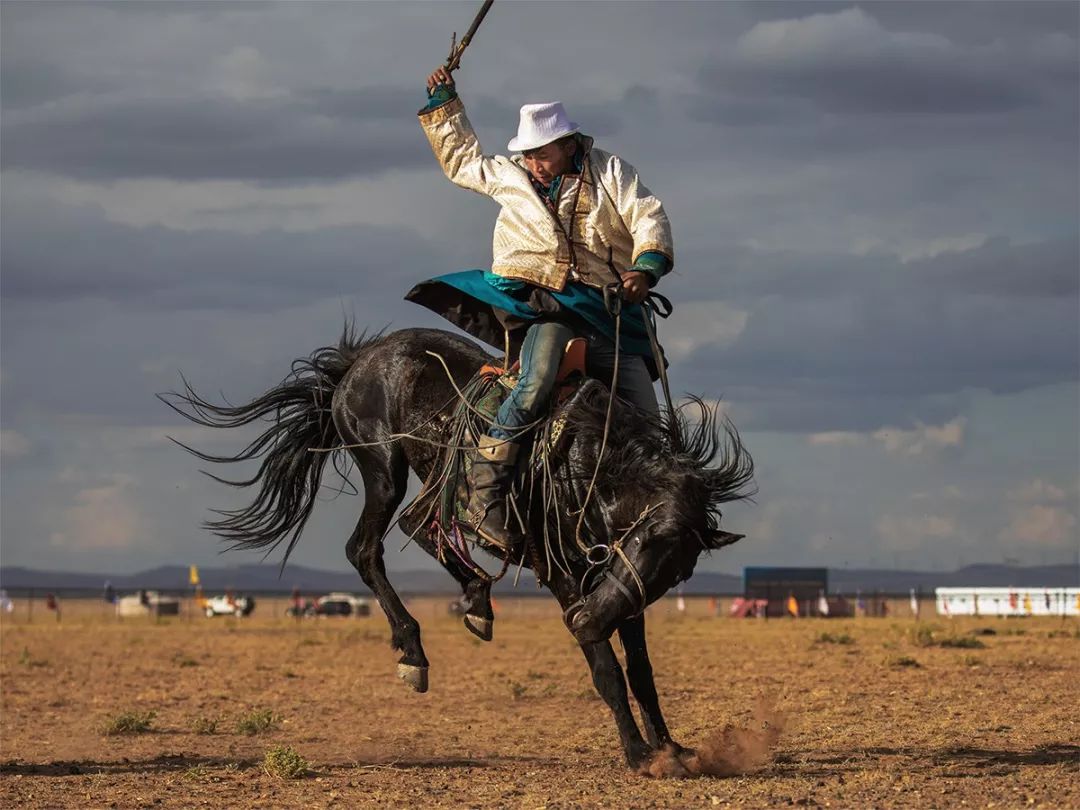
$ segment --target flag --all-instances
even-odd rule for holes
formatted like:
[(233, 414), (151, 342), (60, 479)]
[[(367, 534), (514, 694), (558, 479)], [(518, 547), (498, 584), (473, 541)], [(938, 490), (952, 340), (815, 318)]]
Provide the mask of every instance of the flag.
[(818, 609), (821, 616), (829, 616), (829, 606), (827, 598), (823, 591), (819, 592)]
[(919, 613), (919, 603), (917, 594), (915, 589), (913, 587), (910, 591), (910, 607), (912, 615), (918, 617)]
[(787, 598), (787, 611), (794, 617), (798, 617), (799, 615), (798, 603), (793, 594)]
[(200, 584), (199, 573), (196, 565), (191, 565), (189, 568), (189, 585), (196, 586)]

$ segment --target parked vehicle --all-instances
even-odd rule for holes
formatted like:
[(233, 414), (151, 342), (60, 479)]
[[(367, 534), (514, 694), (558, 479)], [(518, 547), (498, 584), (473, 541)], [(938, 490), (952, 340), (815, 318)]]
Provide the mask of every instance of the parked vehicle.
[(347, 593), (335, 592), (316, 599), (314, 605), (315, 615), (326, 616), (369, 616), (371, 611), (370, 602), (366, 599), (357, 597)]
[(204, 614), (209, 618), (221, 615), (232, 615), (238, 617), (249, 616), (255, 607), (255, 601), (253, 597), (246, 596), (234, 597), (227, 595), (221, 595), (204, 600)]

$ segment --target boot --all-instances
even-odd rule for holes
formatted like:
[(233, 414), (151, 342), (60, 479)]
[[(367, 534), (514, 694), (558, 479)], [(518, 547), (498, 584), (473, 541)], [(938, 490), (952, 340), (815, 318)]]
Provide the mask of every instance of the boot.
[(517, 518), (508, 513), (506, 501), (515, 475), (519, 444), (484, 435), (480, 437), (471, 471), (470, 480), (472, 491), (468, 509), (469, 520), (472, 527), (483, 540), (508, 553), (513, 548), (520, 537)]

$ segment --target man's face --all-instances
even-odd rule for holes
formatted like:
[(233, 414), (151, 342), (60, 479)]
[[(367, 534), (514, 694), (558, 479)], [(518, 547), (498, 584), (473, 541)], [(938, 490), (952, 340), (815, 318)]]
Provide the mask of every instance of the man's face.
[(569, 171), (572, 167), (572, 159), (576, 149), (576, 142), (571, 139), (565, 142), (557, 142), (545, 145), (536, 149), (525, 151), (523, 157), (526, 167), (532, 176), (545, 186), (550, 184), (555, 178)]

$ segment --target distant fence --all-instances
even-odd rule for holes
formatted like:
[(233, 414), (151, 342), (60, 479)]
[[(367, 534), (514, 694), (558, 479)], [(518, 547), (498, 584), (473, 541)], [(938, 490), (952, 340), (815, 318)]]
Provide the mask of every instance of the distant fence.
[[(827, 594), (829, 604), (845, 599), (855, 618), (931, 618), (935, 614), (944, 615), (1078, 616), (1076, 611), (1053, 609), (1062, 603), (1052, 600), (1049, 610), (1043, 591), (1061, 594), (1076, 607), (1080, 588), (972, 589), (952, 589), (969, 595), (975, 590), (1015, 593), (1017, 609), (1007, 613), (991, 610), (995, 603), (979, 596), (977, 613), (973, 599), (968, 601), (966, 611), (958, 602), (949, 615), (942, 610), (934, 591), (895, 593), (879, 591), (833, 592)], [(2, 615), (5, 620), (17, 623), (57, 621), (63, 614), (65, 603), (70, 603), (70, 618), (88, 617), (109, 618), (116, 615), (115, 604), (105, 600), (101, 589), (77, 588), (35, 588), (5, 588), (12, 610)], [(680, 595), (673, 591), (650, 607), (650, 611), (726, 618), (732, 615), (732, 608), (744, 595), (735, 593), (691, 594)], [(284, 618), (292, 602), (291, 589), (234, 589), (235, 594), (255, 597), (255, 616)], [(557, 604), (549, 593), (530, 587), (492, 595), (494, 600), (512, 613), (518, 610), (514, 604), (530, 603), (536, 607), (525, 610), (533, 612), (548, 604), (557, 615)], [(460, 595), (449, 589), (435, 592), (402, 592), (402, 599), (423, 601), (425, 615), (443, 614)], [(179, 616), (165, 618), (192, 620), (200, 619), (204, 613), (191, 588), (145, 589), (180, 601)], [(821, 616), (817, 600), (798, 600), (798, 618)], [(139, 593), (139, 589), (119, 588), (114, 591), (117, 599)], [(306, 600), (323, 594), (319, 589), (304, 589), (302, 595)], [(352, 592), (363, 598), (373, 598), (364, 588)], [(208, 597), (223, 593), (222, 590), (203, 590), (203, 596)], [(789, 620), (787, 614), (769, 620)], [(1025, 600), (1024, 593), (1030, 596), (1030, 611)]]
[(966, 588), (951, 587), (935, 589), (935, 599), (937, 614), (944, 616), (995, 616), (1008, 617), (1031, 616), (1080, 616), (1080, 588)]

